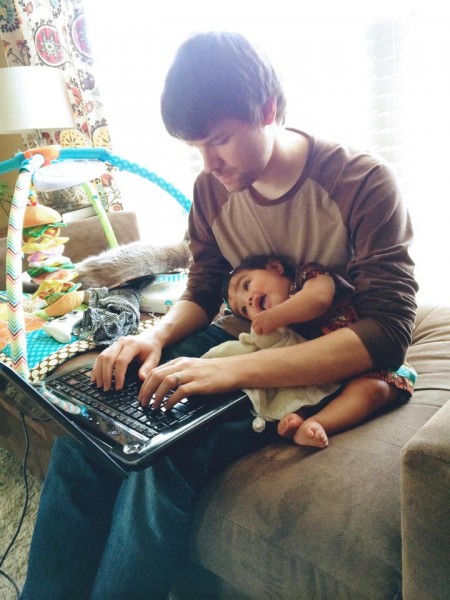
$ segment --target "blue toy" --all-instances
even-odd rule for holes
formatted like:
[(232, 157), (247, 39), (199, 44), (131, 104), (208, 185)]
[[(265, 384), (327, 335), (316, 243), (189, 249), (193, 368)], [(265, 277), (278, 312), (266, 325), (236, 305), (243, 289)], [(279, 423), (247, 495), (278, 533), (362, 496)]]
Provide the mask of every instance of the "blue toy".
[[(188, 212), (192, 202), (171, 184), (153, 172), (137, 164), (123, 159), (104, 148), (66, 148), (53, 145), (28, 150), (0, 163), (0, 175), (18, 169), (19, 174), (14, 191), (8, 225), (6, 261), (6, 289), (8, 305), (8, 322), (12, 363), (13, 368), (25, 379), (29, 378), (26, 343), (25, 322), (23, 311), (22, 280), (22, 234), (24, 215), (33, 182), (42, 168), (50, 165), (57, 166), (62, 163), (62, 171), (71, 164), (77, 174), (58, 188), (69, 187), (82, 184), (95, 209), (106, 235), (110, 248), (118, 245), (104, 209), (93, 186), (85, 182), (82, 165), (91, 165), (97, 162), (103, 171), (105, 162), (121, 171), (128, 171), (147, 179), (168, 193)], [(87, 178), (92, 180), (96, 176)]]

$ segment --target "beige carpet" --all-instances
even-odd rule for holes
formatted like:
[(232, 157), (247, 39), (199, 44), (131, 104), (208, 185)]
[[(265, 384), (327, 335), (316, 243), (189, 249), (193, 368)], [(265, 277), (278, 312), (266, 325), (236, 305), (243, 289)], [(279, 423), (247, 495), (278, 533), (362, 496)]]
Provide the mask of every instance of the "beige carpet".
[[(14, 459), (7, 451), (0, 447), (0, 560), (14, 535), (22, 513), (25, 497), (25, 489), (21, 463)], [(28, 473), (29, 500), (27, 512), (19, 534), (14, 544), (1, 568), (5, 572), (14, 580), (20, 591), (25, 580), (30, 541), (36, 516), (42, 482)], [(17, 594), (12, 584), (0, 575), (0, 600), (16, 600)], [(167, 600), (178, 600), (178, 596), (174, 593), (170, 593)]]
[[(2, 557), (14, 535), (22, 513), (25, 499), (25, 488), (21, 464), (2, 448), (0, 448), (0, 558)], [(25, 578), (30, 540), (37, 509), (41, 487), (41, 482), (28, 473), (29, 500), (28, 509), (20, 533), (1, 568), (5, 572), (15, 580), (17, 586), (21, 589)], [(0, 576), (0, 600), (15, 600), (17, 596), (13, 586), (2, 576)]]

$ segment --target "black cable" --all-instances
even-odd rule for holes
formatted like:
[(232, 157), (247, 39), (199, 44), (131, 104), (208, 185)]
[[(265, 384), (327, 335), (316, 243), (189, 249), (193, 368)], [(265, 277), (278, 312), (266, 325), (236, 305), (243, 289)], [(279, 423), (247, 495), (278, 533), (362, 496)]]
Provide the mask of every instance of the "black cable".
[(18, 600), (20, 597), (20, 591), (15, 581), (5, 572), (1, 568), (16, 540), (20, 532), (28, 508), (29, 496), (29, 489), (27, 471), (27, 461), (29, 449), (29, 437), (23, 413), (19, 413), (21, 420), (25, 438), (25, 451), (22, 466), (25, 491), (25, 499), (24, 504), (17, 528), (9, 544), (0, 561), (0, 575), (6, 578), (13, 586), (16, 592), (17, 598)]

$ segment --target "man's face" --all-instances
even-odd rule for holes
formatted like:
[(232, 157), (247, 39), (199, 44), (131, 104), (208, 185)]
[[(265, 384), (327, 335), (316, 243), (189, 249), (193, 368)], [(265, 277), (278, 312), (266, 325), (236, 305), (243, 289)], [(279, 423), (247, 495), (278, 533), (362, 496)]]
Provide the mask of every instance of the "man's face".
[(265, 124), (251, 125), (235, 119), (225, 119), (212, 128), (209, 136), (201, 140), (192, 140), (187, 142), (198, 149), (202, 155), (205, 172), (213, 174), (224, 186), (229, 192), (237, 192), (245, 190), (262, 177), (269, 161), (273, 148)]
[(252, 321), (255, 317), (259, 313), (283, 302), (289, 298), (290, 280), (284, 275), (282, 266), (275, 265), (273, 260), (265, 269), (245, 269), (236, 273), (231, 279), (228, 290), (228, 303), (231, 309), (237, 314)]

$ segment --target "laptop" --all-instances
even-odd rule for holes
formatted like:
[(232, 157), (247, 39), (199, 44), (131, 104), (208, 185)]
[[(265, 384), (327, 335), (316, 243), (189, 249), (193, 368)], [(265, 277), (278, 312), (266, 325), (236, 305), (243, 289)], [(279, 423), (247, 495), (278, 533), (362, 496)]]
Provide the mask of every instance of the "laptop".
[(149, 408), (143, 409), (136, 400), (141, 382), (137, 375), (138, 365), (133, 363), (129, 367), (123, 389), (104, 392), (89, 381), (94, 360), (73, 369), (52, 375), (43, 382), (32, 384), (25, 380), (10, 367), (0, 362), (0, 393), (15, 406), (38, 406), (67, 432), (82, 444), (90, 456), (111, 468), (119, 476), (126, 478), (130, 471), (142, 469), (152, 464), (166, 453), (171, 446), (195, 431), (222, 417), (229, 411), (246, 403), (250, 409), (249, 397), (241, 391), (185, 398), (170, 410)]

